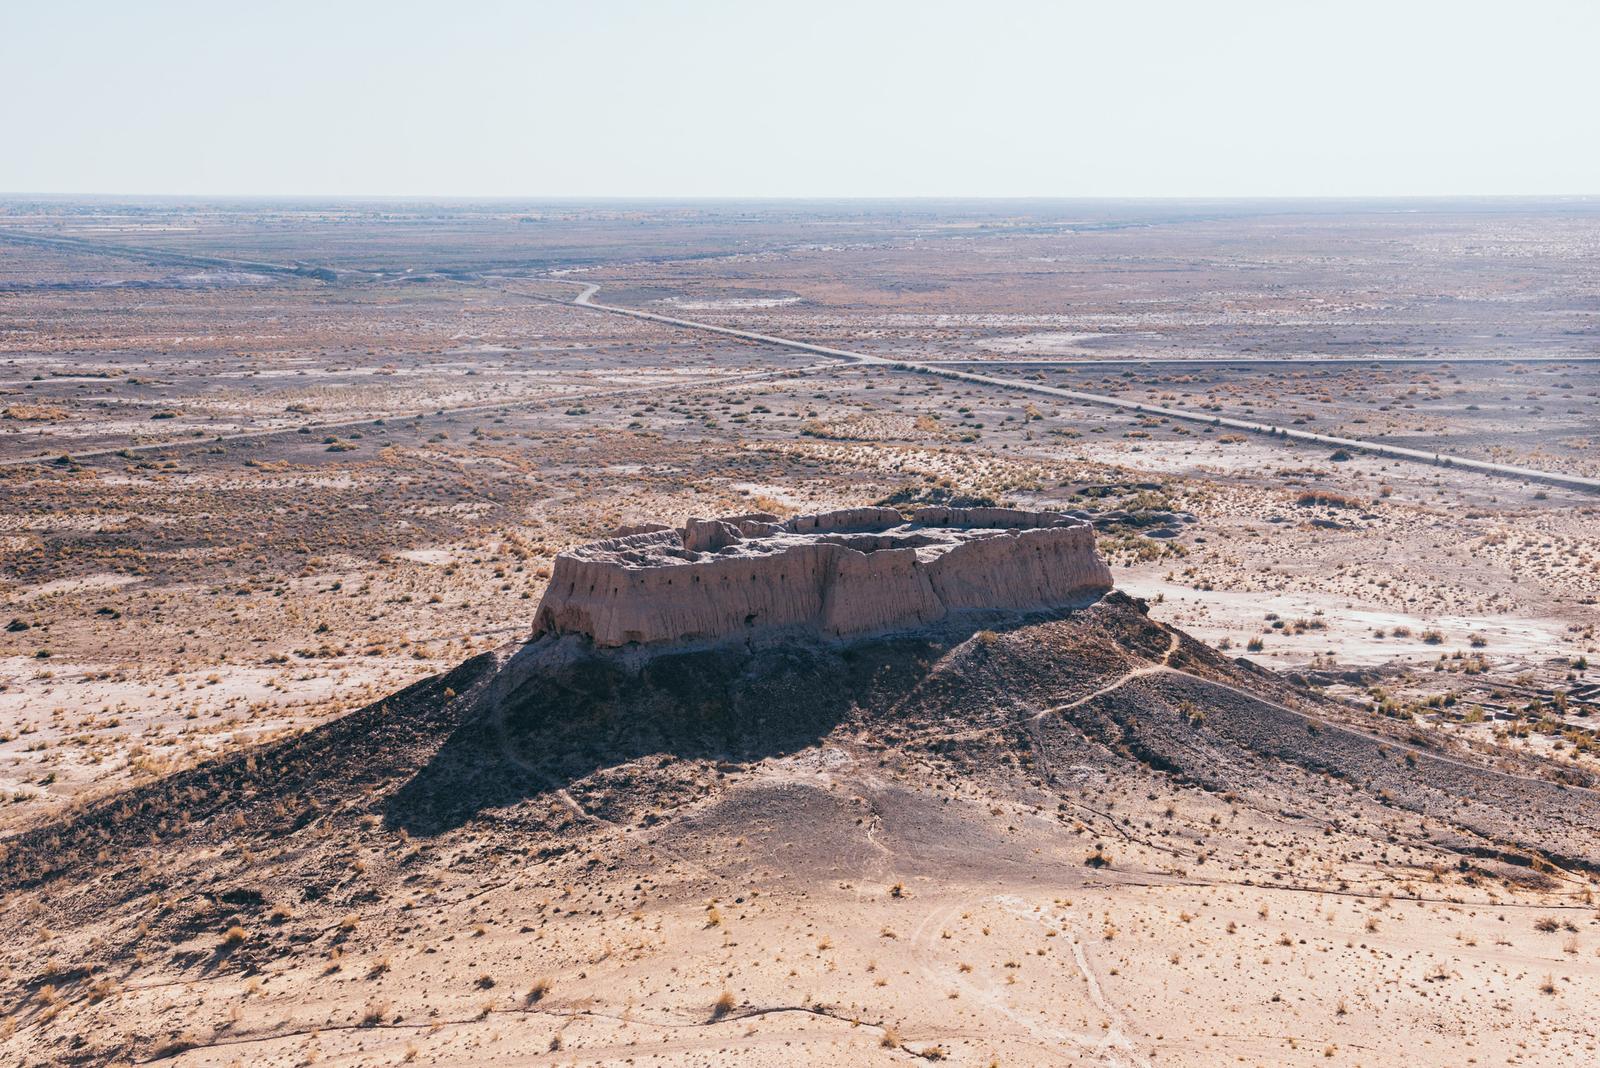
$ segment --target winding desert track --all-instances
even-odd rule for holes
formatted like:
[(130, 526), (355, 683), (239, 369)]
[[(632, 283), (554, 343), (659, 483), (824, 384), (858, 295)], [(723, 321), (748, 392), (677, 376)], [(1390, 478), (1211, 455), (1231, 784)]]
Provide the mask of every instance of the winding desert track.
[(1203, 412), (1146, 404), (1112, 396), (1065, 389), (1017, 379), (959, 370), (947, 362), (941, 363), (895, 360), (761, 333), (683, 319), (594, 301), (600, 285), (563, 280), (583, 287), (572, 303), (588, 309), (817, 354), (854, 363), (953, 379), (1181, 421), (1269, 436), (1282, 440), (1318, 444), (1381, 457), (1409, 461), (1500, 477), (1507, 477), (1600, 494), (1600, 479), (1497, 463), (1227, 417)]
[(1035, 714), (1033, 719), (1036, 723), (1054, 715), (1077, 708), (1120, 689), (1137, 678), (1165, 671), (1174, 670), (1169, 667), (1171, 659), (1180, 647), (1181, 641), (1179, 634), (1175, 631), (1170, 634), (1168, 646), (1159, 661), (1129, 671), (1114, 681), (1089, 694), (1066, 703), (1046, 708)]

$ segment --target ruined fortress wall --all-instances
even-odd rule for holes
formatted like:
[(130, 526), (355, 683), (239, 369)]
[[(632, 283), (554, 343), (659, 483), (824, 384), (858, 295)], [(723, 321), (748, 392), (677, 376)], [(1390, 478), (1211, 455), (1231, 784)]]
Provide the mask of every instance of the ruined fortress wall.
[(928, 568), (920, 564), (915, 550), (882, 550), (863, 554), (825, 543), (823, 547), (832, 550), (821, 615), (815, 626), (828, 637), (926, 625), (947, 614), (934, 588)]
[(1109, 570), (1096, 551), (1092, 528), (1085, 523), (1067, 527), (1045, 527), (1018, 531), (1015, 535), (964, 542), (932, 562), (928, 569), (935, 593), (947, 612), (970, 611), (997, 608), (1028, 610), (1069, 604), (1109, 590), (1113, 584)]
[(800, 625), (820, 617), (827, 567), (824, 559), (836, 547), (818, 545), (799, 547), (780, 556), (715, 558), (699, 564), (667, 564), (654, 568), (627, 569), (610, 562), (559, 555), (549, 589), (537, 615), (536, 630), (587, 634), (600, 646), (708, 638), (739, 633), (755, 628), (780, 628)]
[(784, 529), (798, 533), (820, 533), (849, 530), (882, 529), (902, 524), (905, 518), (895, 509), (887, 507), (860, 507), (796, 516), (783, 523)]
[[(714, 521), (693, 521), (681, 531), (666, 530), (610, 539), (559, 556), (534, 626), (537, 633), (588, 635), (599, 646), (694, 641), (792, 631), (837, 637), (925, 625), (957, 612), (988, 610), (1026, 611), (1088, 602), (1111, 588), (1110, 572), (1096, 554), (1091, 527), (1053, 514), (1039, 514), (1040, 522), (1071, 524), (1028, 527), (1025, 512), (988, 516), (938, 516), (946, 526), (982, 526), (985, 536), (939, 544), (862, 552), (830, 540), (793, 539), (771, 552), (741, 552), (732, 525)], [(782, 528), (792, 534), (885, 528), (904, 524), (901, 515), (888, 509), (857, 509), (788, 521)], [(705, 553), (686, 550), (690, 539)]]
[(1033, 511), (994, 507), (955, 508), (940, 506), (928, 506), (914, 509), (912, 521), (920, 525), (938, 527), (1012, 529), (1078, 525), (1077, 522), (1059, 513)]

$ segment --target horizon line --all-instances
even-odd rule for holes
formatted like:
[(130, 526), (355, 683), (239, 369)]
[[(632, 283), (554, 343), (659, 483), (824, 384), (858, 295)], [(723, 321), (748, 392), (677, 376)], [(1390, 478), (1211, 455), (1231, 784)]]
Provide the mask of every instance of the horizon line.
[(1148, 203), (1198, 202), (1252, 203), (1259, 202), (1487, 201), (1506, 200), (1537, 201), (1577, 201), (1600, 200), (1600, 192), (1430, 193), (1208, 194), (835, 194), (639, 194), (437, 193), (202, 192), (65, 192), (0, 190), (0, 200), (25, 198), (72, 199), (191, 199), (403, 201), (407, 200), (598, 203), (603, 202), (900, 202), (910, 201)]

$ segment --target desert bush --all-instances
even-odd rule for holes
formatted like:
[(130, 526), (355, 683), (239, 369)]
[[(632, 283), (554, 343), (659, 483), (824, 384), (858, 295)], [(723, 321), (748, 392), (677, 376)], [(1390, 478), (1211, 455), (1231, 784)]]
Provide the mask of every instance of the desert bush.
[(1346, 509), (1361, 509), (1366, 507), (1365, 502), (1353, 497), (1324, 491), (1315, 491), (1309, 490), (1301, 493), (1297, 496), (1295, 504), (1305, 507), (1319, 506)]

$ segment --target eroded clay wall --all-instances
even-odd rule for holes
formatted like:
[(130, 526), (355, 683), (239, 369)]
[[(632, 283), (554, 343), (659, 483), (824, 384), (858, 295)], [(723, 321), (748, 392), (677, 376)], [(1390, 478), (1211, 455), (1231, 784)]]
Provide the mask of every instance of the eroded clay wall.
[[(692, 562), (678, 531), (662, 531), (606, 540), (574, 553), (561, 553), (536, 619), (536, 633), (585, 634), (600, 646), (695, 641), (793, 630), (837, 637), (926, 625), (953, 613), (977, 610), (1032, 610), (1087, 602), (1112, 587), (1110, 572), (1095, 551), (1092, 530), (1085, 524), (1018, 529), (1026, 513), (971, 516), (971, 523), (1006, 531), (934, 550), (911, 548), (859, 552), (831, 542), (796, 543), (769, 554), (711, 554)], [(889, 524), (877, 513), (888, 512), (897, 524), (901, 517), (891, 510), (858, 509), (837, 518), (803, 517), (803, 532), (881, 528)], [(707, 549), (725, 539), (708, 525), (691, 525), (693, 540)], [(967, 526), (968, 515), (939, 515), (951, 525)], [(941, 510), (982, 514), (991, 510)], [(608, 558), (586, 558), (585, 551)]]

